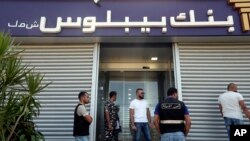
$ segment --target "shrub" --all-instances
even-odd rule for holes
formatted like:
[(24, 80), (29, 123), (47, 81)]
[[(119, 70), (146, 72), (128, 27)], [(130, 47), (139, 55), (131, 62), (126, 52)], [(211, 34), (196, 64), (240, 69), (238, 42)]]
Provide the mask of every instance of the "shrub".
[(35, 96), (45, 88), (50, 84), (48, 83), (44, 83), (43, 80), (44, 76), (39, 73), (35, 72), (35, 69), (27, 65), (22, 62), (22, 58), (20, 54), (23, 51), (18, 51), (14, 48), (18, 45), (14, 45), (10, 35), (8, 34), (0, 33), (0, 141), (37, 141), (44, 140), (43, 135), (39, 132), (35, 130), (35, 125), (32, 118), (39, 116), (39, 109), (41, 105)]

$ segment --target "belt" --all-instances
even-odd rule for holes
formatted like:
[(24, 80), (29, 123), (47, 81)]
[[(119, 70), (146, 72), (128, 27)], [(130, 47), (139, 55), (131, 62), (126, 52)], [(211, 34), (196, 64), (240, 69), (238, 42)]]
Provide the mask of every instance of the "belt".
[(182, 120), (160, 120), (160, 123), (163, 124), (181, 124), (185, 122)]

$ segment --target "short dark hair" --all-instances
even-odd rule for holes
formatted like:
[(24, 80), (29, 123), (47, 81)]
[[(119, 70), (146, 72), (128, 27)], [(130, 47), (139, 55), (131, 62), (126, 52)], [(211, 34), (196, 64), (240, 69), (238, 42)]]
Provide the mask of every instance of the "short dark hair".
[(112, 98), (112, 97), (117, 95), (117, 92), (116, 91), (112, 91), (109, 93), (109, 97)]
[(136, 94), (139, 90), (143, 91), (143, 89), (141, 88), (137, 88), (136, 90)]
[(178, 93), (177, 89), (173, 87), (172, 87), (170, 88), (169, 88), (167, 92), (167, 96), (171, 96), (175, 93)]
[(85, 91), (81, 91), (78, 96), (79, 101), (81, 98), (82, 97), (86, 95), (88, 93)]
[(231, 88), (237, 84), (231, 83), (230, 82), (227, 86), (227, 90), (233, 89)]

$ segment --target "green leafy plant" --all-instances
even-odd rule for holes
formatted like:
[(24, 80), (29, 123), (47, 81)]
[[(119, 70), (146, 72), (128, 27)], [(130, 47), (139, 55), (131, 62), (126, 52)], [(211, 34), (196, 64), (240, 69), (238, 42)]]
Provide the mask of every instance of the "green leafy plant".
[(22, 58), (20, 54), (23, 51), (16, 51), (14, 47), (13, 41), (9, 34), (0, 33), (0, 141), (39, 141), (45, 140), (41, 132), (35, 130), (35, 125), (33, 121), (33, 118), (39, 115), (39, 109), (41, 105), (38, 101), (35, 96), (45, 88), (50, 84), (48, 83), (44, 83), (43, 80), (44, 76), (39, 73), (35, 72), (35, 69), (29, 66), (22, 63)]

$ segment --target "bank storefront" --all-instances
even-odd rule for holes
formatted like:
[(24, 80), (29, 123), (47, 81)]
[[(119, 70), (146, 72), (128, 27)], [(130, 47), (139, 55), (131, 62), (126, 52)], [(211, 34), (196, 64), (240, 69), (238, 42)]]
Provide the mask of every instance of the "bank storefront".
[[(214, 1), (206, 0), (107, 0), (94, 1), (90, 0), (2, 0), (0, 12), (0, 31), (9, 32), (25, 51), (22, 54), (26, 63), (36, 66), (37, 70), (46, 74), (45, 80), (54, 82), (43, 92), (38, 96), (42, 106), (40, 116), (36, 119), (37, 127), (45, 136), (46, 141), (73, 141), (72, 133), (74, 108), (78, 102), (77, 98), (79, 91), (85, 90), (91, 94), (91, 102), (87, 107), (94, 119), (90, 131), (90, 141), (98, 141), (103, 139), (104, 121), (104, 103), (108, 98), (108, 93), (113, 90), (118, 91), (118, 98), (116, 103), (120, 106), (119, 114), (122, 125), (122, 132), (118, 135), (121, 141), (132, 141), (129, 125), (129, 113), (128, 108), (130, 101), (135, 98), (135, 88), (142, 87), (146, 93), (145, 98), (149, 101), (152, 118), (155, 105), (166, 97), (166, 90), (173, 85), (179, 89), (179, 98), (184, 101), (189, 108), (192, 121), (191, 131), (186, 140), (191, 141), (223, 141), (227, 140), (226, 132), (222, 118), (219, 112), (217, 101), (219, 95), (226, 90), (226, 85), (231, 82), (238, 84), (239, 90), (245, 99), (247, 106), (250, 107), (250, 37), (249, 6), (250, 0), (218, 0)], [(160, 140), (156, 132), (154, 128), (151, 131), (154, 141)], [(244, 123), (249, 123), (246, 118)]]

